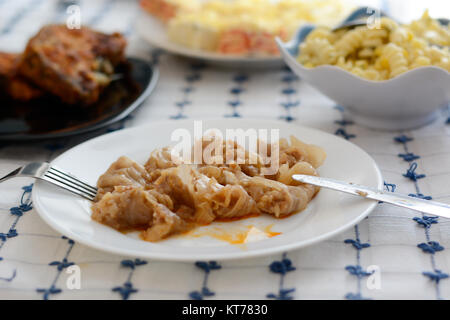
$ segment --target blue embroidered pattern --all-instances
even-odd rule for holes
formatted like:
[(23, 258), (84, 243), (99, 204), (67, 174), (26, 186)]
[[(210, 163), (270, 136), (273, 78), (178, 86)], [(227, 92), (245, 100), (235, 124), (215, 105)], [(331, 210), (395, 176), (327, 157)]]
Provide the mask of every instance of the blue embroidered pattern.
[[(0, 249), (3, 248), (4, 244), (10, 239), (18, 236), (18, 233), (16, 229), (16, 225), (24, 214), (32, 210), (32, 206), (31, 195), (33, 184), (22, 187), (23, 192), (22, 193), (19, 206), (13, 207), (9, 209), (9, 213), (13, 216), (15, 216), (15, 218), (9, 229), (7, 233), (0, 233), (0, 238), (1, 242), (0, 245)], [(12, 276), (8, 277), (0, 277), (0, 280), (11, 282), (16, 276), (16, 270), (12, 270)], [(4, 260), (0, 256), (0, 261)]]
[(449, 278), (449, 275), (445, 273), (444, 274), (441, 270), (435, 269), (434, 272), (423, 272), (423, 275), (427, 277), (436, 283), (436, 285), (437, 287), (440, 281), (440, 280)]
[(131, 280), (133, 275), (136, 268), (137, 267), (142, 266), (147, 264), (147, 261), (139, 259), (136, 259), (132, 260), (122, 260), (121, 263), (121, 267), (130, 269), (127, 279), (122, 286), (118, 286), (111, 289), (113, 292), (117, 292), (121, 296), (122, 300), (126, 300), (129, 299), (130, 295), (138, 292), (138, 289), (134, 288), (132, 283)]
[(192, 103), (189, 98), (191, 93), (195, 90), (195, 83), (201, 80), (202, 76), (201, 71), (205, 68), (205, 64), (192, 64), (190, 67), (190, 73), (185, 78), (185, 86), (180, 90), (183, 92), (183, 96), (181, 100), (175, 103), (175, 105), (178, 110), (177, 114), (169, 117), (172, 119), (183, 119), (187, 117), (184, 113), (186, 106)]
[(334, 122), (340, 126), (335, 132), (335, 135), (340, 136), (347, 140), (349, 140), (356, 137), (356, 135), (347, 132), (347, 127), (354, 124), (352, 123), (354, 122), (345, 119), (344, 112), (344, 107), (340, 106), (341, 105), (336, 105), (334, 108), (339, 111), (341, 115), (341, 119)]
[(214, 296), (215, 292), (211, 291), (208, 287), (208, 280), (210, 272), (214, 270), (218, 270), (222, 268), (216, 261), (211, 261), (207, 262), (203, 261), (197, 261), (195, 264), (196, 267), (204, 271), (204, 276), (201, 290), (199, 291), (193, 291), (189, 293), (189, 297), (192, 299), (197, 300), (202, 300), (207, 297)]
[[(430, 255), (430, 260), (433, 271), (424, 271), (422, 274), (430, 279), (430, 280), (435, 282), (436, 298), (441, 299), (440, 287), (439, 284), (440, 280), (448, 278), (450, 276), (437, 268), (434, 255), (438, 252), (442, 251), (446, 249), (437, 242), (430, 239), (430, 229), (432, 225), (438, 223), (438, 217), (422, 215), (422, 217), (414, 217), (413, 220), (425, 230), (426, 242), (418, 244), (417, 247), (425, 253)], [(407, 173), (402, 175), (414, 182), (416, 193), (409, 194), (409, 196), (415, 197), (427, 200), (431, 200), (432, 196), (425, 196), (421, 192), (417, 181), (426, 177), (426, 174), (417, 174), (416, 171), (418, 164), (412, 161), (421, 158), (408, 150), (408, 143), (415, 139), (403, 134), (394, 138), (394, 141), (403, 145), (404, 153), (399, 154), (399, 157), (403, 158), (411, 166), (407, 169)]]
[(400, 143), (404, 144), (404, 145), (408, 142), (413, 141), (413, 138), (409, 137), (405, 135), (399, 135), (401, 136), (394, 137), (394, 141)]
[(63, 260), (61, 261), (54, 261), (49, 263), (49, 265), (53, 266), (57, 266), (57, 270), (61, 271), (62, 270), (70, 266), (74, 265), (74, 263), (72, 262), (68, 262), (67, 258), (63, 258)]
[(355, 235), (355, 239), (348, 239), (344, 240), (344, 243), (351, 244), (356, 251), (356, 265), (349, 265), (344, 268), (349, 272), (349, 273), (357, 278), (357, 293), (349, 293), (345, 295), (345, 298), (349, 300), (364, 300), (369, 299), (362, 296), (362, 279), (372, 274), (367, 272), (362, 268), (360, 260), (361, 250), (365, 249), (370, 247), (370, 244), (361, 242), (360, 237), (359, 228), (357, 224), (354, 228)]
[(399, 157), (406, 161), (406, 162), (410, 162), (415, 160), (420, 159), (420, 156), (416, 155), (413, 153), (406, 153), (402, 154), (398, 154), (398, 158)]
[(10, 282), (15, 279), (15, 278), (17, 274), (17, 272), (14, 268), (12, 275), (9, 277), (0, 277), (0, 279), (1, 281)]
[(444, 246), (443, 248), (438, 242), (434, 241), (428, 241), (430, 242), (418, 244), (417, 246), (424, 252), (433, 254), (436, 252), (444, 250)]
[(233, 77), (233, 81), (235, 84), (230, 90), (230, 94), (232, 95), (232, 99), (228, 101), (228, 104), (231, 108), (231, 112), (230, 114), (226, 114), (225, 117), (234, 118), (240, 118), (241, 116), (238, 111), (238, 106), (239, 108), (242, 104), (241, 98), (241, 94), (245, 91), (244, 84), (249, 81), (249, 77), (247, 74), (241, 73), (242, 74), (238, 74)]
[(353, 121), (342, 119), (344, 120), (336, 120), (335, 123), (339, 125), (344, 127), (346, 126), (353, 125), (354, 123)]
[(347, 133), (345, 128), (340, 128), (336, 130), (335, 135), (340, 136), (346, 139), (347, 140), (349, 140), (356, 137), (356, 135)]
[(288, 122), (294, 121), (296, 119), (292, 115), (292, 108), (297, 108), (300, 104), (300, 100), (296, 99), (295, 96), (297, 94), (297, 90), (293, 87), (298, 83), (299, 78), (289, 69), (287, 69), (281, 79), (281, 80), (285, 86), (281, 92), (284, 97), (285, 101), (281, 102), (281, 106), (285, 109), (285, 115), (279, 118)]
[(361, 266), (357, 265), (348, 265), (350, 266), (346, 266), (345, 268), (350, 274), (355, 276), (361, 279), (364, 277), (366, 277), (372, 274), (364, 270)]
[(391, 192), (395, 192), (395, 191), (397, 187), (395, 184), (390, 184), (385, 181), (384, 183), (384, 187), (385, 187), (387, 191)]
[(269, 270), (274, 273), (280, 274), (279, 290), (278, 294), (270, 293), (265, 297), (278, 300), (292, 300), (293, 298), (292, 293), (295, 292), (295, 288), (288, 289), (284, 288), (284, 283), (285, 275), (289, 272), (296, 270), (296, 269), (292, 264), (291, 260), (287, 258), (287, 254), (283, 253), (281, 261), (276, 261), (272, 262), (269, 266)]
[(67, 241), (69, 245), (65, 255), (61, 261), (54, 261), (49, 263), (50, 266), (57, 266), (57, 271), (56, 275), (49, 288), (40, 288), (36, 289), (37, 292), (42, 294), (43, 300), (48, 300), (51, 295), (57, 294), (62, 292), (62, 289), (56, 287), (56, 284), (61, 275), (62, 271), (66, 268), (75, 264), (68, 261), (68, 257), (74, 246), (75, 245), (74, 241), (64, 236), (60, 237)]
[(425, 228), (430, 228), (432, 224), (437, 224), (438, 222), (438, 217), (428, 216), (423, 215), (422, 218), (418, 217), (414, 217), (413, 220), (419, 224), (421, 226)]
[(403, 176), (408, 178), (412, 180), (412, 181), (416, 181), (419, 179), (425, 178), (427, 176), (424, 174), (418, 174), (414, 171), (416, 170), (418, 166), (416, 162), (415, 162), (413, 163), (412, 163), (406, 173), (407, 174), (403, 174)]
[(426, 200), (432, 200), (432, 197), (430, 196), (426, 196), (420, 193), (416, 194), (409, 194), (409, 196), (418, 198)]
[(120, 287), (115, 287), (111, 290), (114, 292), (115, 292), (119, 293), (122, 298), (122, 300), (126, 300), (129, 299), (130, 295), (138, 292), (138, 290), (134, 288), (132, 283), (128, 281), (127, 281)]

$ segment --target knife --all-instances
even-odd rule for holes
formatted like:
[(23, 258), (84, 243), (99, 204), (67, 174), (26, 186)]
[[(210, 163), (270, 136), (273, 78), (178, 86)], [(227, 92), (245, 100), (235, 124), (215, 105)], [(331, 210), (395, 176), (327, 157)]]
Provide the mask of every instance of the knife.
[(381, 201), (398, 206), (430, 214), (447, 218), (450, 218), (450, 206), (446, 204), (438, 202), (427, 200), (390, 192), (383, 191), (368, 187), (336, 180), (332, 179), (314, 176), (296, 174), (291, 177), (295, 180), (304, 183), (331, 189), (359, 196), (370, 199)]

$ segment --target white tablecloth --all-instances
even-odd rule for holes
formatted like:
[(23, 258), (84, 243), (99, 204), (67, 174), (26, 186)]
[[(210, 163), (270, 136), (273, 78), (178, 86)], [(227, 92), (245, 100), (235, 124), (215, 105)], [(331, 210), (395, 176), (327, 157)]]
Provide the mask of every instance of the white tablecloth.
[[(30, 198), (33, 181), (21, 178), (0, 184), (0, 298), (59, 299), (85, 298), (100, 299), (369, 299), (450, 299), (450, 249), (450, 220), (434, 218), (380, 203), (369, 217), (350, 230), (336, 237), (305, 249), (262, 258), (228, 262), (177, 263), (125, 258), (90, 249), (58, 234), (45, 224), (34, 210)], [(418, 130), (402, 132), (382, 132), (366, 129), (344, 121), (340, 108), (298, 79), (286, 69), (266, 71), (223, 70), (197, 65), (150, 48), (134, 33), (133, 26), (139, 8), (134, 1), (80, 1), (83, 22), (105, 31), (120, 30), (129, 37), (129, 54), (152, 60), (160, 68), (161, 78), (156, 90), (141, 108), (125, 121), (113, 126), (109, 131), (165, 119), (227, 117), (278, 119), (318, 128), (350, 140), (371, 154), (380, 166), (388, 189), (408, 194), (419, 194), (439, 201), (450, 202), (450, 129), (447, 110), (435, 123)], [(0, 50), (21, 50), (27, 40), (42, 24), (65, 18), (64, 6), (58, 6), (56, 1), (32, 0), (0, 0)], [(30, 161), (49, 161), (65, 150), (90, 137), (80, 136), (60, 140), (26, 143), (0, 143), (0, 176)], [(67, 281), (72, 263), (81, 269), (81, 289), (69, 289)], [(396, 7), (397, 1), (383, 1), (385, 8)], [(374, 269), (377, 276), (369, 276)]]

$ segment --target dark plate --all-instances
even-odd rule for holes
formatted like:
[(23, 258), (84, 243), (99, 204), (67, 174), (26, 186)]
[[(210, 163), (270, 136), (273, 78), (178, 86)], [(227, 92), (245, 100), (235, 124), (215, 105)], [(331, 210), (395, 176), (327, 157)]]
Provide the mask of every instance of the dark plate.
[(72, 106), (62, 104), (57, 98), (49, 97), (30, 102), (20, 102), (8, 100), (0, 100), (0, 141), (6, 141), (31, 140), (57, 138), (80, 134), (96, 130), (108, 126), (125, 118), (134, 110), (142, 104), (155, 88), (159, 75), (158, 70), (148, 62), (135, 58), (128, 58), (126, 63), (115, 72), (122, 74), (122, 78), (111, 83), (102, 94), (98, 102), (88, 107)]

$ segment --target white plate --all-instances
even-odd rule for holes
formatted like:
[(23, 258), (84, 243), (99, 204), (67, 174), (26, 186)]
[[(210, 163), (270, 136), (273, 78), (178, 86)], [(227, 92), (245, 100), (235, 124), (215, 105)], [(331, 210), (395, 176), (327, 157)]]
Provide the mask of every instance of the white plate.
[[(91, 220), (90, 202), (42, 181), (37, 181), (33, 191), (33, 203), (43, 220), (56, 230), (75, 241), (100, 250), (122, 255), (167, 260), (187, 261), (217, 259), (221, 260), (252, 257), (271, 254), (304, 247), (333, 236), (351, 227), (367, 216), (376, 205), (375, 201), (324, 189), (314, 198), (305, 211), (285, 219), (278, 220), (270, 216), (262, 216), (233, 222), (213, 223), (209, 226), (198, 228), (194, 233), (198, 236), (184, 235), (175, 237), (155, 243), (139, 240), (136, 233), (124, 234)], [(125, 155), (143, 164), (153, 149), (175, 143), (170, 141), (171, 133), (178, 128), (185, 128), (193, 132), (193, 120), (160, 122), (103, 135), (75, 147), (51, 162), (94, 185), (98, 177), (121, 155)], [(353, 144), (343, 139), (324, 132), (283, 122), (251, 120), (233, 120), (222, 119), (203, 121), (203, 129), (216, 128), (225, 133), (225, 129), (247, 128), (264, 129), (280, 129), (280, 137), (288, 137), (293, 135), (307, 142), (322, 146), (327, 154), (327, 159), (319, 171), (322, 176), (379, 188), (383, 187), (383, 180), (375, 162), (368, 154)], [(237, 245), (209, 236), (224, 234), (231, 236), (248, 229), (250, 225), (262, 230), (270, 229), (281, 234), (271, 238), (250, 242), (243, 245)]]
[(142, 11), (139, 15), (136, 26), (138, 34), (149, 43), (154, 46), (165, 50), (171, 53), (182, 56), (200, 60), (216, 66), (242, 68), (272, 68), (281, 67), (285, 65), (281, 56), (275, 57), (256, 57), (234, 56), (192, 49), (174, 43), (168, 38), (165, 25), (163, 24), (157, 19)]

